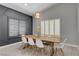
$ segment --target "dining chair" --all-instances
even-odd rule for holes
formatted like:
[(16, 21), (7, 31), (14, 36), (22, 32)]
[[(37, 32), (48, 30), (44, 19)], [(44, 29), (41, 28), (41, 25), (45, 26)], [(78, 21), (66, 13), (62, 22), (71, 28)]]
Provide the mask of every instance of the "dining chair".
[(39, 47), (39, 52), (45, 52), (45, 47), (42, 41), (43, 40), (37, 39), (36, 40), (36, 45), (38, 49)]
[(54, 55), (56, 55), (58, 50), (58, 48), (61, 52), (62, 56), (64, 56), (64, 52), (63, 49), (65, 45), (64, 44), (67, 40), (66, 38), (64, 41), (55, 46), (54, 47), (55, 51), (54, 49)]
[(28, 37), (28, 43), (30, 46), (29, 45), (30, 48), (35, 47), (35, 44), (32, 38), (30, 37)]
[(24, 44), (24, 45), (23, 49), (27, 47), (28, 43), (27, 39), (26, 39), (25, 35), (22, 35), (21, 39), (23, 44)]

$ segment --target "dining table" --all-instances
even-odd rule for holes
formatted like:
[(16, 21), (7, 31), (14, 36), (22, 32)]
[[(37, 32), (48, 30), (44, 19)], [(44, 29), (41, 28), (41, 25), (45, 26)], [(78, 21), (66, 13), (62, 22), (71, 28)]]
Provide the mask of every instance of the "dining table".
[(26, 38), (30, 37), (35, 40), (38, 39), (42, 40), (43, 41), (48, 43), (49, 41), (51, 48), (51, 52), (50, 56), (53, 56), (54, 54), (54, 49), (55, 43), (60, 43), (60, 37), (56, 35), (50, 35), (52, 36), (47, 35), (43, 36), (31, 35), (25, 35)]

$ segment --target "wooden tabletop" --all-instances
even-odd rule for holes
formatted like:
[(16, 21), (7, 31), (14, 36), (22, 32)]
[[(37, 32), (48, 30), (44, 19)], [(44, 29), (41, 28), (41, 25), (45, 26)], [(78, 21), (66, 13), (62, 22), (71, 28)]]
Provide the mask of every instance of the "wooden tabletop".
[(35, 35), (26, 35), (25, 34), (26, 38), (30, 37), (34, 39), (39, 39), (45, 41), (57, 43), (61, 42), (60, 41), (60, 37), (56, 36), (39, 36), (39, 37)]

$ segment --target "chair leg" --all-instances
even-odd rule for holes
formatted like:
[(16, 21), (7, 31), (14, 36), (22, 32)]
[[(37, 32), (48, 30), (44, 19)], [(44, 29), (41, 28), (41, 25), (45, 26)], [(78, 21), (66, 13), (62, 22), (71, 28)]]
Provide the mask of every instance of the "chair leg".
[(30, 50), (32, 47), (30, 44), (29, 46)]
[(24, 50), (26, 48), (26, 44), (24, 44), (23, 47)]
[(64, 52), (62, 48), (60, 48), (62, 55), (63, 56), (64, 56)]
[(43, 48), (37, 48), (39, 53), (41, 53), (42, 56), (45, 51), (45, 49)]
[(36, 50), (36, 46), (32, 46), (34, 50), (35, 48)]
[(54, 51), (54, 55), (56, 56), (57, 52), (57, 47)]
[(45, 48), (40, 48), (42, 54), (42, 56), (44, 52), (45, 54)]
[(37, 47), (36, 47), (36, 54), (37, 56), (39, 52), (39, 48)]

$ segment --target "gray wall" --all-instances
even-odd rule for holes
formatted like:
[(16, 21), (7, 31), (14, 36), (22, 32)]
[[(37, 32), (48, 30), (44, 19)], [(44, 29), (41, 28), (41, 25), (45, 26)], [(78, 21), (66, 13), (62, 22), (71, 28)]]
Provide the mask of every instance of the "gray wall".
[[(65, 3), (63, 4), (57, 4), (51, 7), (46, 10), (45, 9), (42, 13), (41, 11), (41, 20), (48, 20), (56, 18), (60, 18), (61, 20), (61, 35), (63, 38), (67, 38), (67, 40), (68, 38), (67, 43), (74, 44), (78, 44), (76, 43), (77, 41), (77, 23), (76, 25), (77, 21), (77, 4), (72, 4), (68, 3), (70, 4)], [(34, 23), (35, 23), (35, 22), (34, 21)]]
[(77, 24), (77, 30), (78, 28), (77, 32), (78, 30), (77, 34), (78, 38), (77, 36), (77, 43), (79, 47), (79, 4), (77, 4), (77, 12), (78, 10), (77, 15), (77, 19), (78, 17)]
[[(32, 16), (26, 15), (22, 13), (16, 11), (8, 8), (0, 5), (0, 45), (3, 45), (5, 43), (9, 44), (7, 42), (9, 41), (8, 34), (8, 18), (13, 18), (21, 20), (26, 20), (27, 24), (26, 30), (26, 34), (32, 34)], [(12, 38), (12, 40), (13, 40), (13, 39)], [(15, 41), (16, 41), (16, 40), (15, 39)]]

